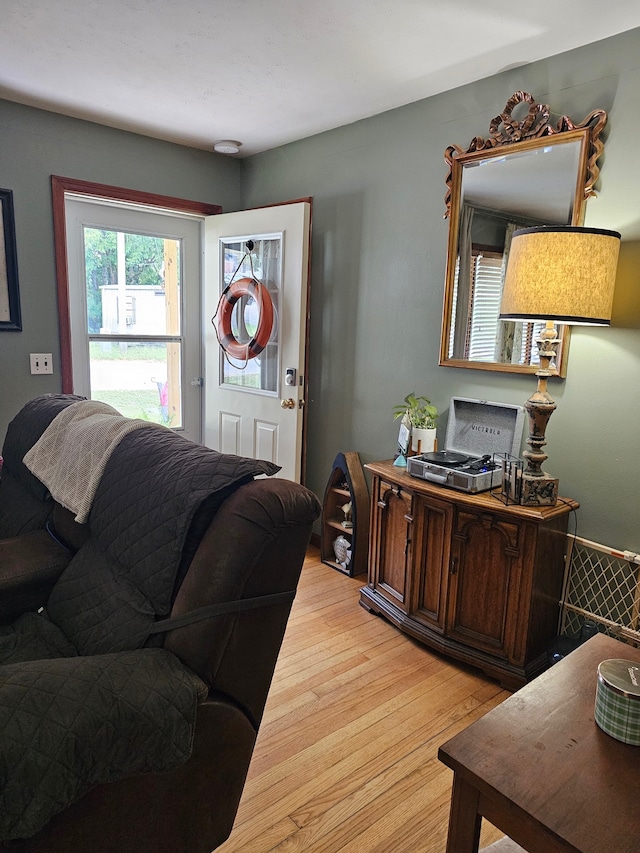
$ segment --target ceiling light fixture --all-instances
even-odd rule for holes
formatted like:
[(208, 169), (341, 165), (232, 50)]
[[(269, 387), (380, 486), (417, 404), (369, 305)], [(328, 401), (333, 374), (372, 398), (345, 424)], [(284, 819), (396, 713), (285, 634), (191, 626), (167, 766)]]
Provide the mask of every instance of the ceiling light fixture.
[(215, 142), (213, 148), (217, 153), (228, 154), (235, 154), (239, 153), (242, 143), (238, 141), (230, 140), (220, 140)]

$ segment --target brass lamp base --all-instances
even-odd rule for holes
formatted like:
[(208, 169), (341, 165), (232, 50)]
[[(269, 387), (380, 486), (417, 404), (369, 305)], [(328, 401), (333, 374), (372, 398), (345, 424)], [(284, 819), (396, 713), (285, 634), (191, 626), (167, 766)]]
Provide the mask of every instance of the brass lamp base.
[(542, 476), (528, 476), (525, 471), (522, 476), (520, 504), (527, 506), (553, 506), (557, 503), (558, 493), (558, 486), (559, 480), (556, 478), (552, 478), (542, 471)]

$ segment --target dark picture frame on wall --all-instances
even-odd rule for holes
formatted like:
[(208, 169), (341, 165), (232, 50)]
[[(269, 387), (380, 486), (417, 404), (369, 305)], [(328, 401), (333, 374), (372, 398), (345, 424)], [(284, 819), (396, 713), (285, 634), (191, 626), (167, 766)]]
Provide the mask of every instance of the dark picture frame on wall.
[(13, 191), (5, 189), (0, 189), (0, 331), (21, 331), (22, 327), (21, 322), (15, 229), (13, 198)]

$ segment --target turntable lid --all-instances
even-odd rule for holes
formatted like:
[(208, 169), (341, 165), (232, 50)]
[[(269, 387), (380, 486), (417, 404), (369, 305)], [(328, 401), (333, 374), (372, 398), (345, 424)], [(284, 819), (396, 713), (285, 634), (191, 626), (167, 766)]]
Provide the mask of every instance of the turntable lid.
[(459, 397), (452, 397), (451, 402), (445, 442), (445, 450), (472, 456), (481, 456), (485, 454), (508, 453), (514, 456), (519, 456), (522, 442), (525, 413), (523, 406), (498, 403)]

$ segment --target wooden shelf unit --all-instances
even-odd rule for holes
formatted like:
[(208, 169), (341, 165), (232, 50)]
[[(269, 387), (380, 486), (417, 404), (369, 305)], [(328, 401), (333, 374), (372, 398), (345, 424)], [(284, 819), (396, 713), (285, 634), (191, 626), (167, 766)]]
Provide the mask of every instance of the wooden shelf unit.
[[(322, 526), (320, 541), (322, 562), (343, 573), (353, 577), (367, 572), (367, 558), (369, 531), (369, 498), (367, 485), (358, 452), (339, 452), (335, 458), (327, 484), (323, 501)], [(342, 534), (351, 544), (351, 561), (345, 566), (336, 560), (333, 543)], [(350, 501), (352, 505), (352, 528), (343, 526), (344, 515), (340, 507)]]

